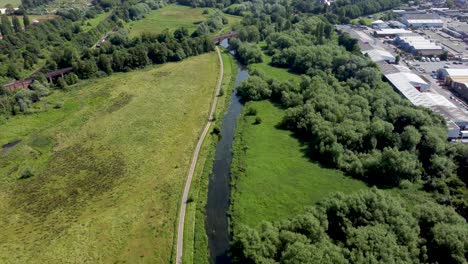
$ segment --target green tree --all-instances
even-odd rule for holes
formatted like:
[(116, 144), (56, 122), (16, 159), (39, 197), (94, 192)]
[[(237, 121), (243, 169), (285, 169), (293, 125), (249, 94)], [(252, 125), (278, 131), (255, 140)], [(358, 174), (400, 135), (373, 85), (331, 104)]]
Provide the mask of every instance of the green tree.
[(30, 25), (30, 21), (29, 17), (25, 14), (23, 16), (23, 24), (25, 29), (29, 27)]
[(268, 98), (271, 94), (272, 90), (268, 87), (268, 83), (260, 77), (256, 76), (250, 76), (247, 81), (245, 81), (239, 85), (238, 90), (239, 94), (241, 95), (243, 99), (248, 100), (260, 100)]
[(2, 15), (1, 18), (0, 33), (4, 36), (5, 36), (9, 35), (13, 33), (13, 29), (11, 25), (10, 21), (6, 15)]
[(13, 28), (16, 33), (21, 32), (22, 30), (19, 20), (16, 16), (13, 16), (12, 18)]

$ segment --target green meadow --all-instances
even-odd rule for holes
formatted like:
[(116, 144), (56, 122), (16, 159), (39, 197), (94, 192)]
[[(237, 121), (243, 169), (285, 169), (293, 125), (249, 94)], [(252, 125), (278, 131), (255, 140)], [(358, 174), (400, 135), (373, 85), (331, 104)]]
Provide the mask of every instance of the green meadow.
[(14, 7), (18, 7), (21, 3), (21, 0), (0, 0), (0, 8), (4, 8), (7, 4), (10, 4), (14, 6)]
[(175, 251), (176, 227), (181, 194), (192, 154), (198, 137), (206, 123), (219, 72), (219, 63), (215, 53), (210, 53), (181, 62), (149, 67), (143, 70), (115, 74), (109, 77), (84, 81), (71, 87), (66, 92), (56, 91), (44, 100), (35, 104), (31, 114), (14, 116), (0, 126), (0, 146), (21, 139), (19, 144), (0, 153), (0, 224), (2, 228), (2, 238), (0, 242), (0, 254), (3, 263), (166, 263), (170, 262)]
[[(191, 34), (197, 28), (197, 24), (205, 21), (209, 18), (210, 14), (213, 14), (214, 10), (209, 8), (194, 8), (178, 5), (169, 5), (159, 9), (155, 10), (148, 14), (143, 19), (129, 23), (128, 26), (132, 36), (137, 36), (144, 32), (160, 33), (167, 29), (172, 31), (183, 26), (187, 28)], [(240, 22), (241, 18), (239, 17), (225, 14), (229, 22), (229, 27)], [(203, 14), (203, 10), (208, 10), (209, 14)], [(227, 27), (221, 31), (229, 31)]]
[(129, 23), (128, 26), (132, 35), (137, 36), (144, 32), (159, 33), (167, 29), (172, 31), (183, 26), (187, 28), (192, 33), (197, 27), (196, 23), (202, 22), (208, 19), (208, 15), (203, 15), (203, 8), (194, 8), (178, 5), (169, 5), (159, 9), (155, 10), (148, 14), (143, 19)]
[[(273, 221), (301, 213), (316, 202), (323, 199), (333, 192), (339, 191), (345, 193), (354, 191), (367, 187), (364, 183), (345, 176), (340, 171), (324, 168), (309, 159), (306, 154), (306, 146), (293, 136), (292, 132), (278, 128), (285, 112), (268, 101), (250, 102), (245, 105), (243, 116), (239, 119), (234, 148), (235, 158), (233, 165), (233, 182), (231, 216), (234, 227), (240, 224), (246, 224), (252, 226), (256, 226), (260, 223), (259, 219), (267, 221)], [(257, 116), (248, 116), (246, 114), (248, 108), (253, 108), (257, 110)], [(255, 124), (256, 117), (261, 117), (261, 124)]]

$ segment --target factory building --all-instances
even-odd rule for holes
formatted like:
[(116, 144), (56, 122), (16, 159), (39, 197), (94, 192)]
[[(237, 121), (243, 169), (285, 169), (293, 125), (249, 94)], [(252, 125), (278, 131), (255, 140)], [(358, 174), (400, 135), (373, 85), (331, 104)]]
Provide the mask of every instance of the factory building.
[(372, 49), (368, 50), (362, 51), (362, 54), (367, 54), (372, 61), (375, 62), (384, 61), (390, 63), (395, 63), (396, 59), (391, 53), (385, 50), (379, 49)]
[(404, 66), (394, 65), (388, 64), (384, 62), (377, 62), (379, 69), (383, 72), (385, 77), (397, 92), (409, 100), (413, 105), (427, 108), (438, 114), (442, 115), (447, 122), (447, 136), (448, 140), (460, 140), (462, 131), (468, 130), (468, 116), (453, 104), (450, 100), (439, 94), (430, 92), (423, 92), (430, 90), (430, 83), (414, 73), (408, 68)]
[(443, 21), (438, 15), (434, 14), (430, 14), (424, 13), (426, 14), (403, 14), (400, 18), (401, 22), (409, 27), (414, 27), (418, 28), (423, 27), (434, 27), (439, 28), (443, 27), (444, 23)]
[(421, 36), (402, 36), (398, 35), (394, 40), (394, 44), (400, 48), (417, 56), (440, 56), (443, 52), (443, 47), (439, 46), (427, 39)]
[(382, 29), (387, 28), (389, 27), (387, 23), (381, 20), (376, 20), (371, 23), (371, 27), (375, 29)]
[(468, 68), (460, 69), (438, 69), (438, 75), (439, 79), (444, 79), (445, 85), (449, 87), (449, 89), (459, 96), (464, 100), (468, 102)]
[(382, 38), (385, 37), (393, 38), (397, 36), (397, 35), (404, 36), (410, 35), (414, 35), (415, 34), (411, 31), (405, 29), (397, 28), (389, 28), (385, 29), (382, 29), (374, 31), (374, 36)]

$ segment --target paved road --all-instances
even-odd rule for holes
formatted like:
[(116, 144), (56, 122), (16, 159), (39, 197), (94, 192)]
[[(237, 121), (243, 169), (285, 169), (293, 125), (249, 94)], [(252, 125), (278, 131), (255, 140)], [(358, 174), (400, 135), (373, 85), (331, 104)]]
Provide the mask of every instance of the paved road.
[(193, 155), (191, 165), (189, 170), (181, 203), (179, 216), (178, 231), (177, 239), (177, 243), (176, 264), (182, 264), (184, 231), (185, 216), (186, 210), (186, 203), (191, 184), (191, 183), (196, 166), (200, 150), (204, 140), (209, 131), (210, 127), (213, 122), (213, 116), (216, 108), (218, 97), (221, 87), (224, 71), (223, 63), (222, 58), (220, 51), (218, 47), (216, 47), (216, 51), (219, 59), (220, 65), (220, 77), (219, 75), (215, 96), (212, 105), (208, 121), (198, 142), (195, 150)]

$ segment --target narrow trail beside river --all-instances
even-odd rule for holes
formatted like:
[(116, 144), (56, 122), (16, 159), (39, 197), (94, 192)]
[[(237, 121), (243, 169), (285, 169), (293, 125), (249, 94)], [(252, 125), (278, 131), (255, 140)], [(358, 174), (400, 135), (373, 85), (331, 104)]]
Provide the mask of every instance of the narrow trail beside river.
[(186, 205), (194, 172), (197, 164), (197, 162), (201, 147), (206, 137), (213, 122), (213, 116), (216, 109), (218, 99), (223, 79), (224, 71), (224, 67), (222, 58), (221, 53), (218, 47), (216, 47), (216, 51), (219, 59), (220, 65), (220, 74), (219, 76), (215, 94), (210, 112), (208, 121), (203, 132), (200, 137), (194, 152), (191, 163), (182, 198), (180, 207), (178, 228), (177, 237), (177, 243), (176, 264), (182, 264), (184, 227), (185, 221)]

